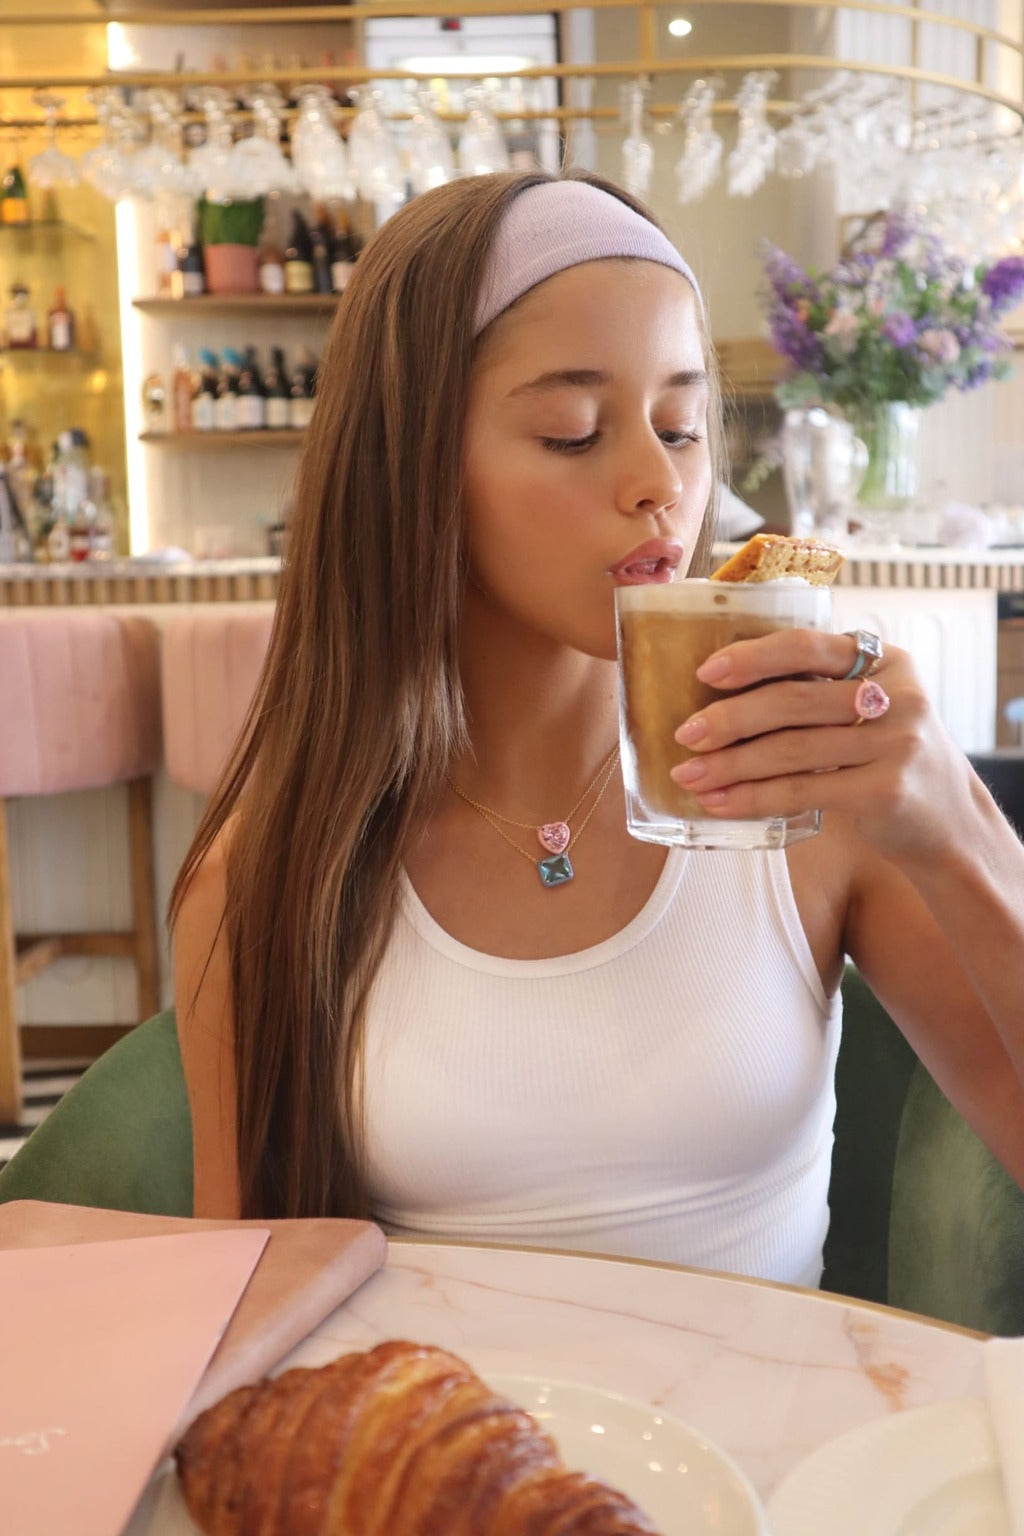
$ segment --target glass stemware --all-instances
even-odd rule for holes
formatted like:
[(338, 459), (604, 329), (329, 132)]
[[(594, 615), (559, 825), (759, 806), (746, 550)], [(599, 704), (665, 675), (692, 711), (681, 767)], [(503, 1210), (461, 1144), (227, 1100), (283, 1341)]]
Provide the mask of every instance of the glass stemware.
[(235, 141), (231, 153), (236, 197), (249, 200), (273, 194), (298, 192), (300, 183), (296, 170), (283, 153), (280, 144), (282, 115), (285, 103), (280, 91), (273, 84), (260, 84), (245, 93), (244, 101), (253, 113), (254, 125), (253, 134)]
[(98, 192), (112, 202), (131, 195), (134, 184), (133, 162), (136, 149), (133, 125), (121, 89), (111, 87), (88, 93), (88, 99), (95, 105), (102, 135), (100, 144), (87, 151), (81, 158), (79, 166), (81, 177)]
[(632, 195), (643, 198), (648, 195), (653, 171), (654, 153), (653, 146), (644, 133), (644, 106), (649, 87), (645, 80), (637, 80), (622, 86), (622, 108), (627, 132), (622, 145), (621, 157), (623, 184)]
[(739, 123), (736, 145), (727, 158), (728, 190), (733, 196), (750, 196), (761, 186), (774, 163), (775, 151), (775, 135), (767, 120), (768, 94), (777, 77), (774, 71), (754, 71), (744, 77), (736, 98)]
[(421, 193), (452, 180), (455, 174), (454, 158), (448, 132), (436, 113), (432, 94), (428, 88), (413, 86), (414, 105), (407, 148), (410, 179), (415, 193)]
[(684, 123), (684, 140), (683, 151), (675, 167), (679, 203), (683, 204), (697, 200), (705, 194), (718, 176), (723, 150), (722, 139), (712, 126), (712, 113), (718, 83), (698, 78), (687, 90), (677, 115)]
[(310, 85), (299, 89), (299, 112), (292, 129), (291, 140), (292, 163), (300, 186), (316, 201), (351, 200), (355, 194), (349, 154), (333, 120), (331, 95), (324, 86)]
[(383, 111), (383, 99), (380, 91), (369, 89), (358, 93), (357, 110), (349, 132), (348, 150), (352, 176), (359, 195), (369, 202), (392, 203), (401, 201), (405, 195), (405, 183), (399, 150)]
[(33, 100), (44, 110), (47, 132), (47, 145), (44, 150), (30, 158), (27, 165), (28, 180), (36, 186), (44, 189), (77, 185), (79, 181), (79, 167), (75, 160), (58, 149), (56, 143), (56, 128), (59, 111), (64, 104), (64, 98), (43, 91), (35, 93)]
[(468, 176), (486, 174), (507, 170), (510, 163), (508, 151), (502, 130), (489, 103), (484, 87), (475, 87), (466, 91), (466, 119), (459, 139), (457, 155), (458, 165), (462, 174)]

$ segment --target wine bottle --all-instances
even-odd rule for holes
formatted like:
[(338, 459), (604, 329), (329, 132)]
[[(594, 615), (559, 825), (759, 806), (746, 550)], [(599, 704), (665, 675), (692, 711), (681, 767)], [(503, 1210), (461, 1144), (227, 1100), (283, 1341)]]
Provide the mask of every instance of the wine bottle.
[(334, 234), (331, 250), (331, 276), (332, 288), (335, 293), (341, 293), (345, 291), (354, 269), (355, 255), (354, 246), (348, 221), (345, 215), (340, 215)]
[(192, 415), (193, 427), (200, 431), (214, 430), (217, 426), (216, 415), (216, 403), (218, 380), (218, 360), (216, 354), (205, 348), (200, 350), (200, 370), (198, 374), (192, 402)]
[(259, 278), (261, 290), (268, 294), (279, 295), (285, 293), (285, 255), (279, 238), (276, 218), (272, 211), (268, 211), (261, 235), (258, 251)]
[(290, 424), (293, 429), (305, 430), (309, 425), (313, 414), (314, 400), (315, 363), (305, 348), (300, 348), (292, 373), (290, 389)]
[(206, 291), (205, 272), (202, 251), (198, 239), (194, 218), (188, 232), (176, 251), (176, 265), (170, 276), (172, 296), (176, 298), (197, 297)]
[(314, 291), (314, 281), (312, 259), (312, 246), (308, 226), (297, 208), (293, 211), (291, 236), (285, 251), (285, 287), (287, 292), (293, 294), (306, 294)]
[(26, 182), (19, 164), (15, 162), (5, 173), (0, 184), (0, 223), (7, 225), (27, 225), (30, 221), (30, 215)]
[(215, 422), (217, 430), (226, 431), (233, 431), (237, 429), (238, 378), (239, 365), (241, 360), (236, 353), (226, 348), (219, 373), (215, 406)]
[(54, 302), (47, 314), (47, 326), (48, 344), (51, 350), (61, 352), (73, 350), (75, 335), (75, 319), (73, 311), (68, 307), (64, 287), (57, 285)]
[(291, 422), (289, 392), (283, 352), (280, 347), (273, 347), (271, 357), (271, 364), (264, 378), (265, 400), (265, 424), (268, 429), (280, 429), (289, 427)]
[(247, 350), (239, 373), (236, 415), (238, 429), (245, 430), (260, 430), (266, 425), (264, 393), (255, 348), (251, 346)]
[(314, 287), (317, 293), (330, 294), (333, 290), (331, 264), (331, 241), (326, 211), (319, 205), (315, 211), (314, 223), (311, 232), (311, 247)]

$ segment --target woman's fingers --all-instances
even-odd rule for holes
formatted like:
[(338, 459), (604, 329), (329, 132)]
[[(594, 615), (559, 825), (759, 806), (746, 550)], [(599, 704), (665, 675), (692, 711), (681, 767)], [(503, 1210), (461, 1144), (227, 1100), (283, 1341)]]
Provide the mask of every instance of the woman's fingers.
[(695, 751), (709, 752), (750, 737), (793, 728), (850, 725), (858, 718), (857, 695), (860, 685), (857, 681), (839, 683), (824, 679), (790, 679), (744, 693), (723, 697), (683, 723), (675, 733), (676, 742)]
[[(844, 679), (854, 665), (858, 654), (856, 640), (850, 635), (799, 629), (784, 629), (754, 639), (738, 641), (712, 654), (697, 670), (697, 677), (705, 683), (724, 690), (746, 688), (758, 682), (801, 674), (808, 674), (835, 679)], [(885, 653), (886, 665), (896, 653), (887, 647)]]

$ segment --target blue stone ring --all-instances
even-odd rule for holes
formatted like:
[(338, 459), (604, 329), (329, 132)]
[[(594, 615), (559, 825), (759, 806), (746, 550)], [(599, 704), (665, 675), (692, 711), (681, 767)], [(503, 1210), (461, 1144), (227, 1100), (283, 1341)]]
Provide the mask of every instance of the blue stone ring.
[(880, 666), (883, 658), (883, 649), (880, 637), (871, 631), (859, 629), (854, 631), (843, 632), (855, 641), (857, 652), (853, 664), (842, 680), (872, 677)]

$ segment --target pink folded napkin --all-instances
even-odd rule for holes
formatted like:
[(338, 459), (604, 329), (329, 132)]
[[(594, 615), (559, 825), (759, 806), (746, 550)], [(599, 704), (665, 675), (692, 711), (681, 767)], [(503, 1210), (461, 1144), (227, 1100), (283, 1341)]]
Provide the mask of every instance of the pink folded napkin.
[(111, 1536), (123, 1528), (222, 1335), (268, 1239), (266, 1228), (198, 1232), (118, 1241), (10, 1248), (0, 1253), (0, 1528), (5, 1536)]
[(235, 1222), (143, 1215), (34, 1201), (15, 1201), (0, 1206), (0, 1250), (212, 1231), (256, 1229), (270, 1233), (263, 1255), (216, 1351), (176, 1425), (177, 1435), (198, 1413), (236, 1387), (266, 1374), (385, 1262), (388, 1247), (382, 1231), (370, 1222), (340, 1219), (273, 1220), (265, 1222)]

